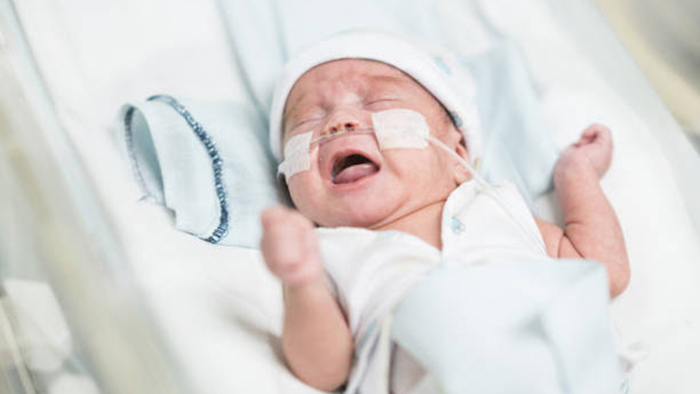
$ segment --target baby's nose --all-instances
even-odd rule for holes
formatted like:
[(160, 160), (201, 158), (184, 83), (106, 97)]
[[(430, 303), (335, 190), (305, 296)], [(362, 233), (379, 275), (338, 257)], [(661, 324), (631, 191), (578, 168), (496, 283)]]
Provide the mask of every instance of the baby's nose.
[(331, 125), (326, 129), (325, 135), (332, 134), (342, 131), (353, 131), (361, 125), (357, 122), (353, 121), (347, 121), (345, 122), (339, 122)]

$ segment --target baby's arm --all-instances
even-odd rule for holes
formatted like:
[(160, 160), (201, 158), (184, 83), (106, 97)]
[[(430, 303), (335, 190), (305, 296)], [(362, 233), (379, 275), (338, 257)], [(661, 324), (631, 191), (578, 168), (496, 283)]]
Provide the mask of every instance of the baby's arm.
[(261, 242), (261, 251), (268, 267), (282, 282), (285, 308), (282, 339), (283, 353), (290, 368), (298, 378), (311, 386), (324, 391), (333, 391), (345, 382), (349, 374), (352, 359), (353, 343), (349, 328), (341, 310), (326, 282), (313, 224), (299, 213), (283, 207), (274, 207), (262, 213), (263, 235)]
[(554, 177), (555, 187), (564, 215), (565, 226), (564, 230), (553, 224), (535, 218), (544, 239), (550, 256), (562, 258), (586, 258), (595, 260), (604, 264), (607, 270), (611, 297), (615, 297), (624, 291), (628, 284), (630, 276), (630, 269), (622, 231), (613, 209), (599, 185), (599, 178), (603, 176), (609, 167), (612, 155), (612, 141), (610, 131), (602, 125), (592, 125), (584, 131), (579, 141), (568, 148), (563, 152), (557, 164)]

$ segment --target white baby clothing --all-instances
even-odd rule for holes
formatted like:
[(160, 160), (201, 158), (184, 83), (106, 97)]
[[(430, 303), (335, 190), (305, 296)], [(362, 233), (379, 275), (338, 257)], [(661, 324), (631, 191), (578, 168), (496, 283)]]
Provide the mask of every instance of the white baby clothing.
[(407, 353), (393, 347), (389, 339), (391, 313), (403, 295), (435, 265), (441, 262), (468, 264), (498, 260), (522, 261), (548, 259), (545, 244), (530, 210), (515, 187), (507, 181), (492, 185), (482, 185), (473, 180), (462, 184), (450, 194), (443, 209), (441, 231), (442, 251), (419, 238), (399, 231), (375, 231), (359, 228), (317, 228), (320, 247), (329, 280), (349, 323), (355, 346), (355, 358), (345, 393), (392, 393), (397, 394), (430, 392), (430, 379)]

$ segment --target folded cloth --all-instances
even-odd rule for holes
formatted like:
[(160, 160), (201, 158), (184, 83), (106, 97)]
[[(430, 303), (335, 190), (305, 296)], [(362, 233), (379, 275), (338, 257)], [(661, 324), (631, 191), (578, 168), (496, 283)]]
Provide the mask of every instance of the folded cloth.
[(603, 265), (583, 260), (548, 260), (543, 261), (492, 262), (470, 265), (442, 262), (429, 272), (400, 302), (391, 321), (391, 338), (426, 368), (444, 393), (618, 393), (623, 382), (617, 359), (609, 315), (607, 279)]
[(273, 166), (261, 131), (264, 127), (257, 113), (249, 106), (233, 102), (209, 102), (175, 98), (168, 96), (155, 96), (144, 102), (125, 104), (121, 109), (117, 128), (118, 138), (130, 161), (134, 176), (144, 193), (144, 198), (165, 206), (174, 212), (176, 228), (212, 243), (257, 248), (261, 232), (259, 221), (260, 212), (266, 207), (284, 200), (278, 193)]

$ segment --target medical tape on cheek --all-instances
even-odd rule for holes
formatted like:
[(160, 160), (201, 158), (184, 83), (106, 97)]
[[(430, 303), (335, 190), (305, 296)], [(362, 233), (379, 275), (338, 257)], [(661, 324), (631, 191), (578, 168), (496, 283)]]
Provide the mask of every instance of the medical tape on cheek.
[(297, 173), (309, 170), (310, 166), (310, 157), (311, 145), (316, 146), (348, 134), (359, 133), (376, 133), (380, 149), (407, 148), (423, 148), (427, 146), (426, 138), (429, 134), (429, 128), (422, 115), (414, 111), (403, 109), (395, 109), (372, 114), (373, 127), (367, 127), (342, 131), (335, 133), (320, 136), (316, 139), (312, 139), (314, 132), (309, 132), (290, 137), (284, 148), (284, 161), (278, 165), (278, 175), (283, 174), (287, 180)]
[(322, 136), (312, 141), (313, 132), (303, 133), (290, 138), (284, 148), (284, 160), (278, 167), (278, 174), (284, 174), (286, 179), (300, 172), (306, 171), (310, 169), (311, 156), (310, 152), (312, 144), (320, 144), (342, 136), (346, 134), (359, 133), (366, 133), (374, 131), (380, 150), (404, 148), (423, 149), (427, 148), (429, 141), (447, 153), (469, 171), (478, 183), (485, 185), (486, 183), (477, 173), (473, 167), (455, 152), (438, 139), (430, 135), (430, 129), (425, 118), (421, 113), (407, 109), (392, 109), (384, 111), (376, 112), (371, 115), (373, 127), (340, 132), (335, 135)]
[(479, 176), (473, 167), (453, 150), (441, 141), (430, 134), (430, 129), (425, 118), (421, 113), (407, 109), (392, 109), (371, 114), (377, 140), (381, 150), (400, 148), (426, 148), (429, 141), (437, 147), (444, 151), (470, 172), (475, 180), (482, 185), (486, 185), (485, 180)]
[(309, 132), (297, 135), (290, 138), (284, 148), (284, 161), (278, 165), (278, 175), (283, 174), (287, 180), (292, 176), (300, 172), (309, 170), (310, 166), (310, 148), (313, 132)]
[(430, 130), (428, 125), (423, 115), (415, 111), (404, 109), (393, 109), (379, 112), (372, 113), (372, 120), (376, 136), (380, 150), (403, 148), (415, 148), (422, 149), (427, 147)]

